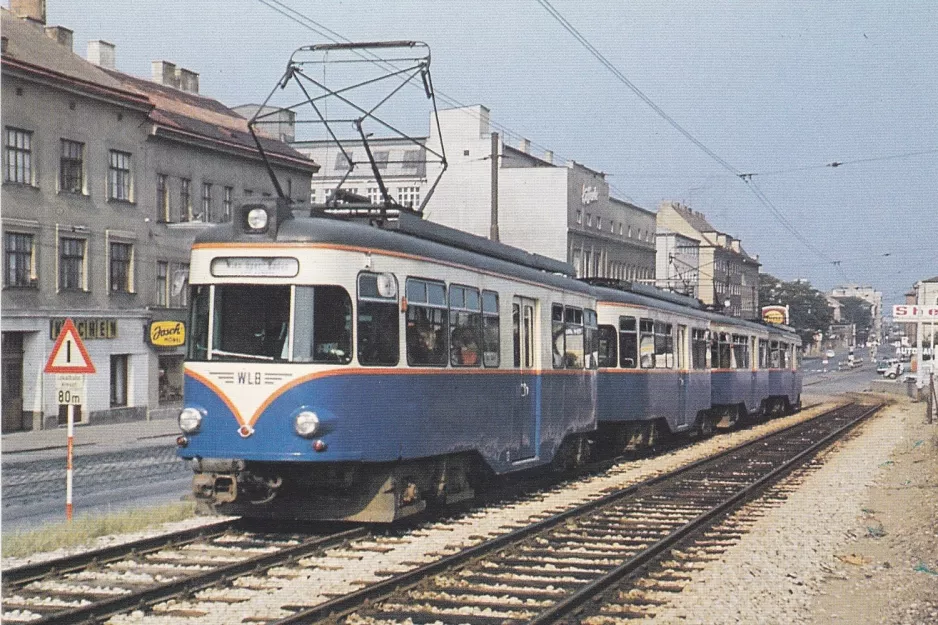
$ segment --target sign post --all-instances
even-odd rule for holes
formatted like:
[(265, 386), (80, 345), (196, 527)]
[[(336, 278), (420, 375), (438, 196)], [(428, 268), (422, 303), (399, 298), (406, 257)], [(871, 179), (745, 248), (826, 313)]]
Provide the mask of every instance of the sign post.
[(96, 373), (95, 368), (72, 320), (66, 318), (44, 369), (45, 374), (56, 374), (56, 395), (58, 403), (67, 405), (67, 447), (66, 470), (66, 518), (69, 522), (72, 518), (73, 506), (72, 499), (73, 471), (74, 405), (81, 405), (85, 386), (85, 375)]

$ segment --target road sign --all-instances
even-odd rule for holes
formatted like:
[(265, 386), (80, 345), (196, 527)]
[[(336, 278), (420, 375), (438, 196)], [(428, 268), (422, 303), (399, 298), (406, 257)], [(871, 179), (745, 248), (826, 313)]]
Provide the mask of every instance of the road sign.
[(56, 403), (67, 405), (81, 405), (84, 396), (85, 378), (84, 374), (58, 374), (56, 377)]
[(55, 374), (94, 374), (96, 370), (72, 320), (70, 318), (65, 321), (44, 369), (44, 373)]

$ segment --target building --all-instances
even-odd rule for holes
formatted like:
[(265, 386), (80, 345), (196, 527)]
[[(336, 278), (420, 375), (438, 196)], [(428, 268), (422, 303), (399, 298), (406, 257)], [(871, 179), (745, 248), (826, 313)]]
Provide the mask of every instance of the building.
[[(73, 53), (71, 30), (45, 26), (44, 0), (15, 0), (2, 13), (2, 106), (4, 139), (2, 196), (3, 272), (2, 298), (3, 432), (55, 426), (66, 412), (56, 401), (54, 380), (42, 371), (64, 319), (73, 318), (98, 372), (87, 376), (81, 404), (76, 411), (80, 422), (143, 419), (173, 408), (181, 390), (187, 298), (188, 251), (196, 232), (210, 223), (228, 220), (233, 203), (242, 195), (272, 195), (273, 185), (246, 126), (246, 120), (217, 101), (198, 95), (198, 74), (163, 61), (153, 63), (154, 81), (132, 77), (115, 69), (116, 47), (104, 41), (89, 42), (87, 60)], [(277, 139), (263, 139), (275, 169), (301, 202), (308, 198), (309, 181), (316, 165)]]
[[(938, 323), (927, 323), (922, 324), (912, 323), (899, 323), (906, 338), (900, 351), (903, 355), (910, 355), (914, 353), (913, 346), (917, 345), (917, 338), (918, 326), (921, 325), (923, 340), (923, 356), (930, 360), (934, 351), (936, 332), (938, 332)], [(905, 294), (905, 303), (910, 305), (927, 306), (938, 306), (938, 276), (925, 279), (916, 282), (910, 291)]]
[[(574, 162), (557, 163), (551, 151), (535, 155), (525, 138), (510, 146), (498, 133), (492, 133), (488, 108), (478, 105), (439, 111), (440, 132), (432, 122), (430, 135), (409, 140), (404, 138), (368, 140), (390, 195), (401, 205), (419, 207), (425, 200), (424, 217), (429, 220), (480, 236), (495, 238), (506, 244), (572, 264), (580, 277), (599, 277), (654, 282), (655, 268), (655, 213), (611, 196), (604, 174)], [(305, 141), (292, 145), (324, 166), (313, 178), (313, 201), (325, 201), (343, 178), (342, 188), (377, 203), (381, 198), (376, 180), (369, 167), (357, 167), (350, 171), (347, 157), (329, 141)], [(440, 170), (427, 165), (426, 151), (445, 152), (449, 165), (428, 201), (427, 193)], [(346, 142), (355, 162), (364, 149), (362, 143)]]
[[(657, 215), (657, 230), (665, 235), (675, 233), (694, 242), (697, 247), (697, 276), (696, 295), (704, 303), (730, 315), (747, 319), (757, 319), (761, 318), (758, 299), (760, 264), (757, 257), (753, 258), (742, 248), (740, 240), (717, 230), (706, 219), (704, 215), (678, 202), (661, 202)], [(679, 263), (663, 263), (666, 271), (659, 279), (668, 282), (683, 281), (693, 274), (693, 270)]]
[(700, 245), (698, 240), (664, 229), (659, 229), (656, 235), (656, 286), (661, 289), (676, 292), (694, 297), (698, 297), (700, 261)]
[(873, 325), (872, 329), (872, 334), (867, 340), (879, 343), (883, 341), (882, 328), (882, 318), (883, 314), (882, 305), (882, 293), (874, 289), (870, 286), (862, 286), (854, 284), (833, 288), (829, 296), (837, 300), (841, 300), (849, 298), (855, 298), (860, 299), (870, 304), (870, 311)]

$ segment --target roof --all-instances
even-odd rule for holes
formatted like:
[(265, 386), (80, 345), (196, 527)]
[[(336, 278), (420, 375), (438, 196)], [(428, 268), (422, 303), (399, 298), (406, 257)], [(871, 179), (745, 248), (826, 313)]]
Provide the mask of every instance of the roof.
[(71, 87), (95, 96), (121, 100), (128, 104), (135, 104), (146, 109), (152, 107), (146, 100), (127, 88), (101, 68), (87, 61), (46, 35), (40, 27), (17, 17), (7, 9), (0, 7), (3, 37), (7, 40), (3, 58), (3, 68), (5, 72), (15, 68), (24, 71), (37, 78), (67, 82)]
[[(124, 86), (146, 97), (155, 106), (150, 115), (150, 120), (160, 128), (185, 134), (194, 134), (216, 142), (225, 143), (232, 147), (248, 150), (252, 152), (256, 151), (256, 145), (247, 126), (247, 119), (216, 100), (113, 70), (107, 69), (107, 74), (120, 82)], [(309, 158), (281, 141), (258, 132), (259, 139), (264, 150), (269, 156), (280, 157), (298, 166), (315, 170), (319, 167)]]

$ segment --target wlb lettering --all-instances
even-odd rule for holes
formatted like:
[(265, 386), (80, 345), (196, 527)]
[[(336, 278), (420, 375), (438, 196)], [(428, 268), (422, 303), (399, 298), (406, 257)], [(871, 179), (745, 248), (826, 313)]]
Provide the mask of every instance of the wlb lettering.
[(242, 371), (237, 373), (237, 380), (238, 384), (251, 385), (261, 385), (261, 372), (252, 372)]

